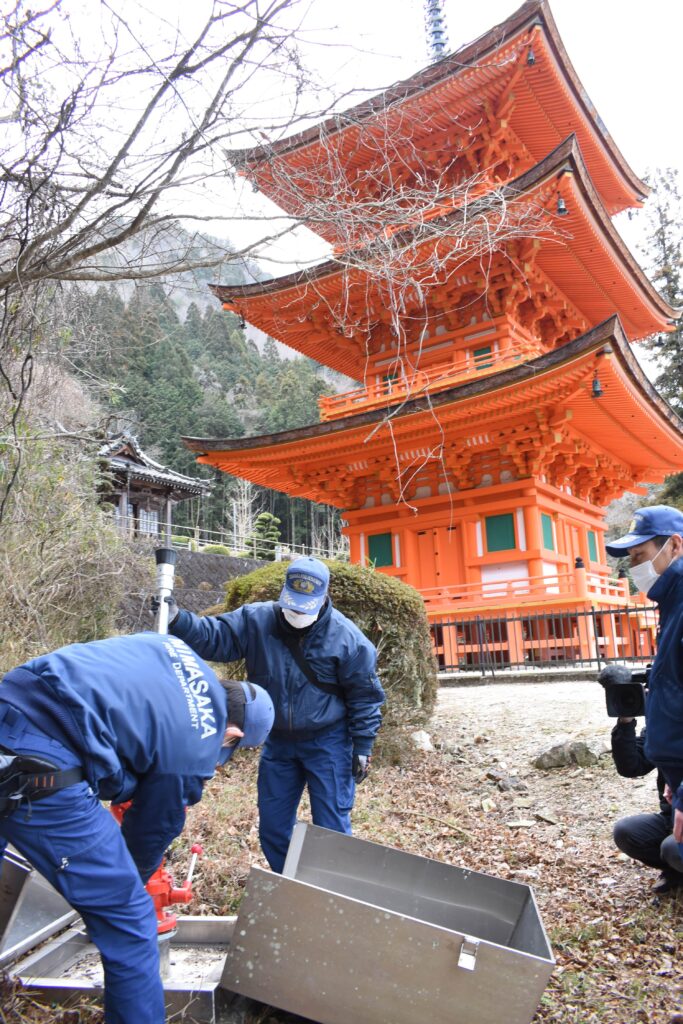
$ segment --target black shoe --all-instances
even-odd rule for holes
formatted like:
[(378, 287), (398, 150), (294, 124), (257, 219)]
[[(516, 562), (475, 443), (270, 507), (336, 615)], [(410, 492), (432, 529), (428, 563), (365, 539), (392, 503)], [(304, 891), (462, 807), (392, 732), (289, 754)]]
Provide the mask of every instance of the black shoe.
[(674, 891), (683, 886), (683, 875), (662, 872), (652, 889), (653, 895), (662, 895)]

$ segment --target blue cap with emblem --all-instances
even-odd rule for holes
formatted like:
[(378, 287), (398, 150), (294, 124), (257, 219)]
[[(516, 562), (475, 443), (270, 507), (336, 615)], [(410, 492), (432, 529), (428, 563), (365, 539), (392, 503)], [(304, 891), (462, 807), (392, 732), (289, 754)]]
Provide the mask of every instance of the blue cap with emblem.
[(280, 594), (279, 603), (283, 609), (290, 609), (301, 614), (314, 615), (318, 613), (326, 598), (329, 584), (329, 570), (323, 563), (312, 557), (308, 556), (297, 559), (290, 564), (286, 571), (285, 584)]
[(683, 513), (674, 507), (662, 505), (656, 505), (642, 508), (637, 511), (626, 535), (606, 544), (606, 551), (611, 555), (618, 557), (631, 548), (644, 543), (658, 536), (671, 536), (675, 534), (683, 535)]

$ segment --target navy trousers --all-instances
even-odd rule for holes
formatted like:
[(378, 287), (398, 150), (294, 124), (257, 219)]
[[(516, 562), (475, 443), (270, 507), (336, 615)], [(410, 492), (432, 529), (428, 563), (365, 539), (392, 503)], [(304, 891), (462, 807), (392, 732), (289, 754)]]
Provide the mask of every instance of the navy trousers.
[(672, 815), (659, 813), (634, 815), (617, 821), (614, 827), (614, 840), (618, 848), (635, 860), (669, 874), (676, 872), (683, 872), (683, 860), (681, 856), (680, 847), (672, 837)]
[(313, 824), (351, 835), (350, 813), (354, 802), (355, 786), (352, 776), (352, 746), (345, 721), (307, 740), (292, 740), (270, 736), (266, 742), (260, 758), (258, 780), (259, 833), (262, 849), (272, 870), (281, 874), (304, 788), (308, 788)]
[[(72, 905), (84, 920), (91, 940), (99, 949), (103, 962), (105, 983), (105, 1021), (109, 1024), (162, 1024), (165, 1020), (163, 987), (160, 979), (156, 919), (153, 906), (112, 814), (104, 808), (85, 781), (21, 807), (0, 821), (0, 857), (9, 841)], [(23, 714), (0, 702), (0, 744), (16, 752), (41, 757), (64, 769), (79, 765), (78, 756), (32, 726)]]

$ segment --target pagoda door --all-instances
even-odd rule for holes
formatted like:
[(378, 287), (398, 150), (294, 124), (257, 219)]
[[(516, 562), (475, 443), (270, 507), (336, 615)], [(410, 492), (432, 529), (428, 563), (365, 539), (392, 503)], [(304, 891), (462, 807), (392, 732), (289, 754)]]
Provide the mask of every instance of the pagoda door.
[(462, 556), (458, 533), (454, 527), (437, 527), (417, 532), (418, 561), (417, 581), (414, 585), (419, 589), (456, 585), (464, 582)]
[(417, 581), (414, 585), (419, 589), (433, 588), (439, 585), (437, 561), (437, 541), (438, 529), (430, 529), (417, 532), (418, 557), (417, 566)]

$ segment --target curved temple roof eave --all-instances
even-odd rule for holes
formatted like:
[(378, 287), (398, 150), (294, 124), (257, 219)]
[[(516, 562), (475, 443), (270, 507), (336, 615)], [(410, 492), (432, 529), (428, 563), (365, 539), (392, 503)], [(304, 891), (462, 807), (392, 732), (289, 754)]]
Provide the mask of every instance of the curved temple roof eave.
[(334, 136), (348, 129), (352, 129), (393, 105), (409, 101), (463, 70), (468, 70), (504, 45), (509, 45), (516, 34), (539, 25), (545, 29), (546, 38), (564, 75), (573, 100), (592, 128), (596, 142), (604, 147), (626, 188), (632, 194), (632, 205), (640, 205), (652, 190), (632, 169), (608, 132), (588, 96), (569, 58), (546, 0), (528, 0), (517, 11), (473, 41), (369, 99), (318, 124), (286, 138), (269, 143), (267, 149), (262, 145), (233, 151), (231, 161), (249, 177), (249, 166), (257, 171), (259, 165), (276, 157), (284, 158), (297, 150), (318, 144), (324, 135)]
[[(601, 200), (588, 171), (576, 135), (572, 133), (541, 162), (510, 183), (509, 187), (523, 193), (527, 188), (538, 187), (542, 182), (547, 164), (549, 169), (545, 175), (546, 180), (556, 176), (560, 181), (565, 172), (575, 176), (590, 212), (596, 217), (607, 239), (645, 298), (667, 322), (679, 319), (680, 311), (670, 305), (653, 285), (615, 227)], [(664, 324), (660, 329), (666, 329)]]
[[(675, 312), (650, 283), (630, 251), (614, 227), (592, 183), (575, 134), (571, 134), (565, 139), (541, 161), (505, 185), (501, 191), (513, 198), (518, 198), (554, 176), (559, 176), (568, 171), (577, 174), (582, 184), (586, 197), (608, 235), (634, 274), (640, 278), (643, 287), (649, 291), (652, 299), (670, 316)], [(207, 286), (221, 302), (229, 304), (233, 299), (259, 297), (307, 284), (313, 281), (343, 273), (347, 266), (332, 257), (307, 270), (297, 271), (268, 281), (236, 286), (213, 284)], [(448, 222), (462, 217), (462, 211), (457, 208), (451, 212), (433, 221), (434, 227), (441, 227)], [(397, 237), (409, 237), (411, 229), (407, 228), (397, 233)], [(424, 229), (421, 224), (415, 231)], [(477, 206), (475, 199), (470, 206)]]
[[(655, 289), (616, 230), (591, 181), (575, 135), (570, 135), (540, 162), (506, 185), (503, 189), (511, 199), (518, 199), (543, 185), (554, 177), (560, 180), (566, 174), (570, 174), (580, 191), (589, 214), (598, 223), (607, 249), (612, 257), (623, 269), (624, 276), (633, 283), (633, 290), (640, 295), (641, 302), (654, 322), (633, 338), (640, 338), (659, 330), (666, 331), (679, 314)], [(249, 320), (247, 305), (250, 301), (277, 295), (282, 303), (286, 292), (296, 290), (326, 279), (343, 276), (348, 268), (337, 259), (328, 259), (306, 271), (298, 271), (269, 281), (237, 286), (209, 284), (210, 291), (228, 308), (233, 307), (237, 312)], [(432, 223), (434, 238), (438, 238), (438, 232), (451, 221), (455, 222), (463, 216), (462, 211), (455, 209)], [(319, 356), (307, 350), (310, 343), (297, 344), (283, 336), (278, 339), (313, 359)], [(423, 227), (405, 230), (396, 236), (408, 239)], [(268, 324), (255, 319), (250, 321), (268, 333)], [(349, 366), (333, 366), (343, 372), (349, 374)], [(240, 298), (244, 302), (240, 309)]]
[[(433, 409), (487, 395), (527, 381), (537, 382), (542, 375), (548, 375), (588, 354), (608, 350), (618, 361), (625, 376), (647, 401), (648, 411), (676, 434), (683, 454), (683, 422), (672, 409), (658, 394), (643, 372), (631, 350), (618, 318), (613, 316), (579, 338), (528, 362), (446, 390), (430, 396), (429, 404), (423, 399), (414, 399), (402, 404), (400, 415), (401, 419)], [(344, 434), (357, 429), (364, 429), (380, 423), (395, 407), (387, 407), (274, 434), (248, 438), (230, 439), (182, 437), (184, 445), (204, 459), (222, 452), (247, 455), (250, 451), (278, 448), (308, 440)]]

